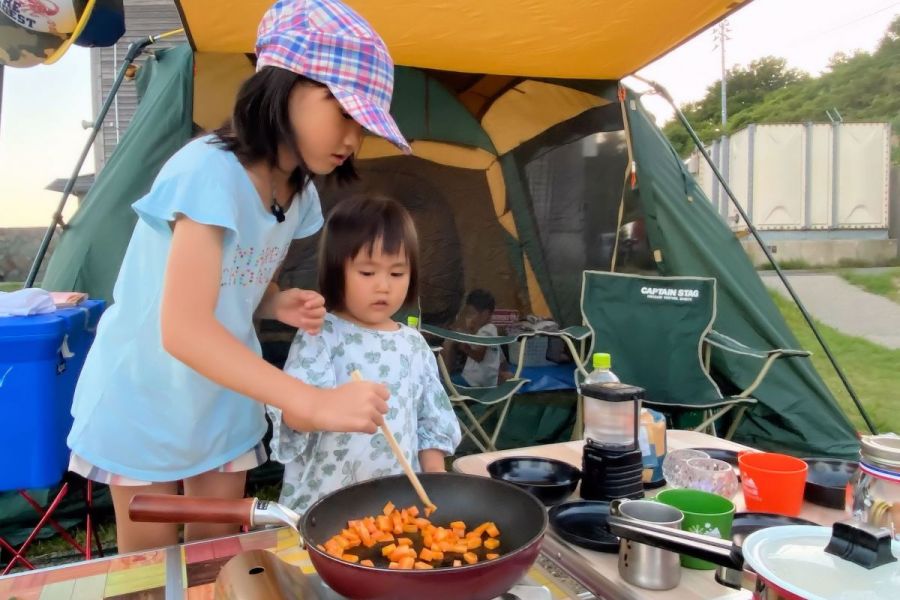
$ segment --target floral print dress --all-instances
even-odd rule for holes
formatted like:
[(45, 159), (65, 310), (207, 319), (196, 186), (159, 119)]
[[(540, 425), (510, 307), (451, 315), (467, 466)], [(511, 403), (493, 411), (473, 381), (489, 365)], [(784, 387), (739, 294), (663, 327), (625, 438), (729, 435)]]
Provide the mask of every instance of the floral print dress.
[[(365, 328), (329, 313), (318, 336), (299, 332), (293, 342), (284, 368), (287, 373), (316, 387), (330, 388), (350, 381), (353, 370), (359, 370), (364, 379), (381, 382), (391, 391), (386, 420), (408, 460), (415, 470), (419, 471), (418, 451), (426, 449), (437, 449), (449, 455), (454, 452), (461, 439), (459, 424), (439, 378), (436, 360), (428, 344), (417, 330), (399, 324), (397, 330), (383, 331)], [(301, 513), (322, 496), (343, 487), (373, 478), (403, 473), (383, 434), (319, 432), (297, 432), (283, 423), (281, 411), (270, 406), (266, 408), (273, 423), (272, 458), (286, 466), (279, 502)]]

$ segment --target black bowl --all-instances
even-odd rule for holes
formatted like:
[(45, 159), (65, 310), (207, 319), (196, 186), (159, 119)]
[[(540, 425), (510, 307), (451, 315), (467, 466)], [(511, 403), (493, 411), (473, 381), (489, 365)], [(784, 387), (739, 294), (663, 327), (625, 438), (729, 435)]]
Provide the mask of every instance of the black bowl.
[(567, 499), (575, 489), (581, 477), (581, 471), (575, 467), (565, 462), (551, 459), (528, 457), (508, 457), (494, 461), (488, 465), (487, 469), (492, 478), (508, 482), (530, 493), (536, 497), (546, 506), (552, 506)]
[(846, 488), (847, 484), (857, 469), (858, 463), (853, 461), (825, 458), (804, 458), (808, 466), (807, 478), (804, 495), (805, 499), (815, 504), (829, 508), (840, 509), (845, 508)]

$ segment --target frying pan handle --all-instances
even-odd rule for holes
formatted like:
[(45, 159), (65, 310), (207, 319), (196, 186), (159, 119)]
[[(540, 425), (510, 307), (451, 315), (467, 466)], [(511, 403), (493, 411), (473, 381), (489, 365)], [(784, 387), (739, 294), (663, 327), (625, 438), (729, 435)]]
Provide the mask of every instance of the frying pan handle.
[(619, 537), (708, 561), (723, 566), (736, 569), (743, 569), (743, 558), (740, 548), (729, 541), (640, 521), (611, 514), (608, 518), (608, 525), (611, 532)]
[(132, 521), (139, 522), (174, 523), (210, 523), (254, 525), (253, 513), (257, 502), (256, 498), (238, 499), (196, 498), (176, 495), (154, 494), (138, 494), (133, 497), (129, 506), (129, 515)]

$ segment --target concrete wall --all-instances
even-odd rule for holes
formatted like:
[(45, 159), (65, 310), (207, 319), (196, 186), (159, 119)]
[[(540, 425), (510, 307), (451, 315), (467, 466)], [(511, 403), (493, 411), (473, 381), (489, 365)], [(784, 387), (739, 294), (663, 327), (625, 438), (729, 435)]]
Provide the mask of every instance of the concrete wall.
[[(845, 239), (795, 240), (787, 239), (766, 242), (778, 263), (789, 261), (802, 261), (810, 266), (840, 266), (843, 262), (854, 265), (861, 264), (882, 264), (898, 256), (898, 239)], [(764, 254), (754, 239), (746, 238), (742, 243), (754, 265), (768, 264)]]
[[(792, 124), (752, 124), (728, 137), (711, 142), (710, 154), (741, 205), (760, 231), (852, 230), (885, 230), (888, 225), (888, 195), (891, 139), (889, 123), (853, 123), (831, 124), (796, 123)], [(731, 226), (738, 230), (742, 228), (734, 210), (704, 160), (688, 160), (689, 168), (712, 203)]]

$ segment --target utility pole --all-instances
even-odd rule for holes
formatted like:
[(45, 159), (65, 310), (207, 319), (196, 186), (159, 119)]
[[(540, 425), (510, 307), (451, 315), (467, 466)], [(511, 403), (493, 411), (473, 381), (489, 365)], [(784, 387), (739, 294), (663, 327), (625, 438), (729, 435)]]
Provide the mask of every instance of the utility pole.
[(716, 46), (720, 51), (721, 85), (721, 132), (724, 137), (725, 134), (727, 119), (727, 80), (726, 57), (726, 41), (730, 40), (730, 28), (727, 20), (722, 20), (714, 34)]
[[(715, 44), (714, 49), (718, 48), (720, 52), (721, 86), (721, 119), (719, 145), (719, 149), (717, 157), (718, 165), (724, 176), (724, 180), (728, 182), (729, 176), (730, 147), (727, 136), (727, 75), (725, 46), (730, 37), (730, 28), (727, 20), (723, 20), (719, 24), (714, 33)], [(728, 220), (729, 216), (729, 209), (724, 190), (718, 208), (723, 219)], [(717, 180), (714, 185), (720, 185)]]

